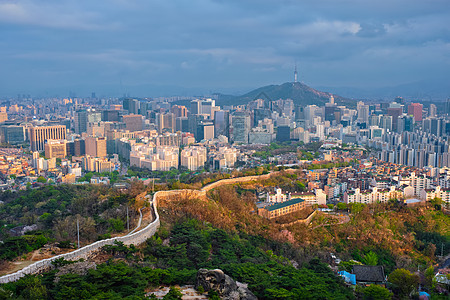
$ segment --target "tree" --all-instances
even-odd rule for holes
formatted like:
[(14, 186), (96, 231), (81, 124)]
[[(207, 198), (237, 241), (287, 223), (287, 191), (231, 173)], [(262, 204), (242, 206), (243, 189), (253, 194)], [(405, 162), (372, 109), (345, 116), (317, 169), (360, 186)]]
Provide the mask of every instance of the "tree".
[(437, 210), (441, 210), (442, 204), (442, 199), (437, 197), (434, 198), (430, 200), (430, 204)]
[(339, 202), (338, 204), (337, 202), (337, 206), (336, 204), (338, 210), (343, 210), (347, 209), (347, 205), (345, 203), (341, 202)]
[(182, 299), (182, 294), (179, 289), (175, 288), (176, 287), (171, 287), (169, 291), (163, 298), (165, 300), (175, 300)]
[(16, 293), (20, 295), (25, 299), (46, 299), (47, 297), (47, 289), (42, 283), (40, 278), (36, 276), (31, 275), (27, 275), (26, 277), (19, 282), (16, 286)]
[(427, 268), (425, 272), (425, 282), (426, 286), (430, 289), (432, 289), (433, 283), (433, 279), (435, 275), (433, 266), (431, 266)]
[(377, 254), (372, 251), (369, 251), (364, 257), (362, 261), (365, 265), (376, 266), (378, 263), (378, 258)]
[(391, 283), (392, 288), (395, 293), (404, 296), (409, 296), (417, 287), (419, 283), (419, 276), (405, 269), (396, 269), (390, 274), (388, 278), (388, 282)]
[(48, 180), (44, 177), (42, 176), (40, 176), (37, 178), (37, 182), (42, 183), (46, 183), (47, 181)]
[(364, 299), (369, 300), (387, 300), (392, 299), (393, 293), (384, 287), (377, 285), (373, 284), (363, 289), (363, 291)]

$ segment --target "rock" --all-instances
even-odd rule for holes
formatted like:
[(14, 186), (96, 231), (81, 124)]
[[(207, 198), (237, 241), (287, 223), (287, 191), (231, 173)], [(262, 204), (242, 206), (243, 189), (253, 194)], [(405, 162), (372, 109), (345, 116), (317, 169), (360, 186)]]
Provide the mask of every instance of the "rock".
[(238, 287), (238, 291), (240, 295), (240, 299), (251, 300), (257, 300), (257, 297), (248, 289), (247, 284), (236, 282)]
[(223, 271), (219, 269), (211, 270), (204, 269), (200, 269), (197, 274), (197, 279), (195, 287), (197, 289), (201, 286), (205, 292), (212, 291), (217, 292), (221, 299), (230, 300), (252, 300), (257, 299), (255, 295), (243, 284), (237, 284), (230, 276), (226, 275)]
[(96, 263), (87, 261), (80, 261), (82, 262), (77, 262), (60, 267), (55, 277), (55, 282), (59, 282), (60, 276), (65, 275), (71, 273), (83, 276), (88, 274), (88, 270), (91, 269), (96, 269)]

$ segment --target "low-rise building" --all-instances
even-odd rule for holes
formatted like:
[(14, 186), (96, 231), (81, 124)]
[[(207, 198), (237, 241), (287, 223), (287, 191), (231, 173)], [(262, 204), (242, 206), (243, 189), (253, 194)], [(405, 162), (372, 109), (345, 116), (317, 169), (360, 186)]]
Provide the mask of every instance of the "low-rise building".
[(275, 203), (258, 209), (258, 213), (259, 215), (269, 219), (275, 218), (284, 215), (298, 211), (302, 210), (306, 207), (306, 203), (303, 199), (297, 198), (295, 199), (294, 199), (279, 203)]

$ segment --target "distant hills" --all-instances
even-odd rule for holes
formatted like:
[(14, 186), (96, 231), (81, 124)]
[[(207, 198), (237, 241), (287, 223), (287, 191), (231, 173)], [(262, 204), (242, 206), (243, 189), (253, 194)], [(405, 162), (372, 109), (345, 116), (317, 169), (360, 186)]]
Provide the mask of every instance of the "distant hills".
[(446, 78), (442, 79), (431, 79), (391, 86), (368, 88), (342, 87), (330, 87), (318, 86), (314, 88), (322, 90), (326, 90), (346, 97), (353, 98), (376, 101), (376, 100), (391, 101), (396, 97), (400, 96), (410, 101), (429, 102), (435, 103), (444, 101), (450, 97), (450, 80)]
[(347, 105), (351, 107), (356, 106), (356, 101), (326, 92), (319, 91), (299, 82), (289, 82), (278, 85), (270, 85), (258, 88), (240, 96), (218, 94), (217, 104), (222, 106), (227, 105), (236, 105), (245, 104), (256, 99), (276, 100), (281, 99), (292, 99), (296, 105), (304, 106), (309, 105), (315, 105), (322, 106), (329, 101), (330, 96), (333, 95), (337, 104)]

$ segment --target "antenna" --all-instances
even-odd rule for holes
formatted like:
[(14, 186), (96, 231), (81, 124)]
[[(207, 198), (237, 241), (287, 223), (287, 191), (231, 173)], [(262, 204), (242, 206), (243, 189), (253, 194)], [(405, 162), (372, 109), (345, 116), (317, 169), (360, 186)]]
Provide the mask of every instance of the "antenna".
[(295, 84), (298, 80), (298, 78), (297, 65), (295, 62), (294, 77), (294, 82)]

